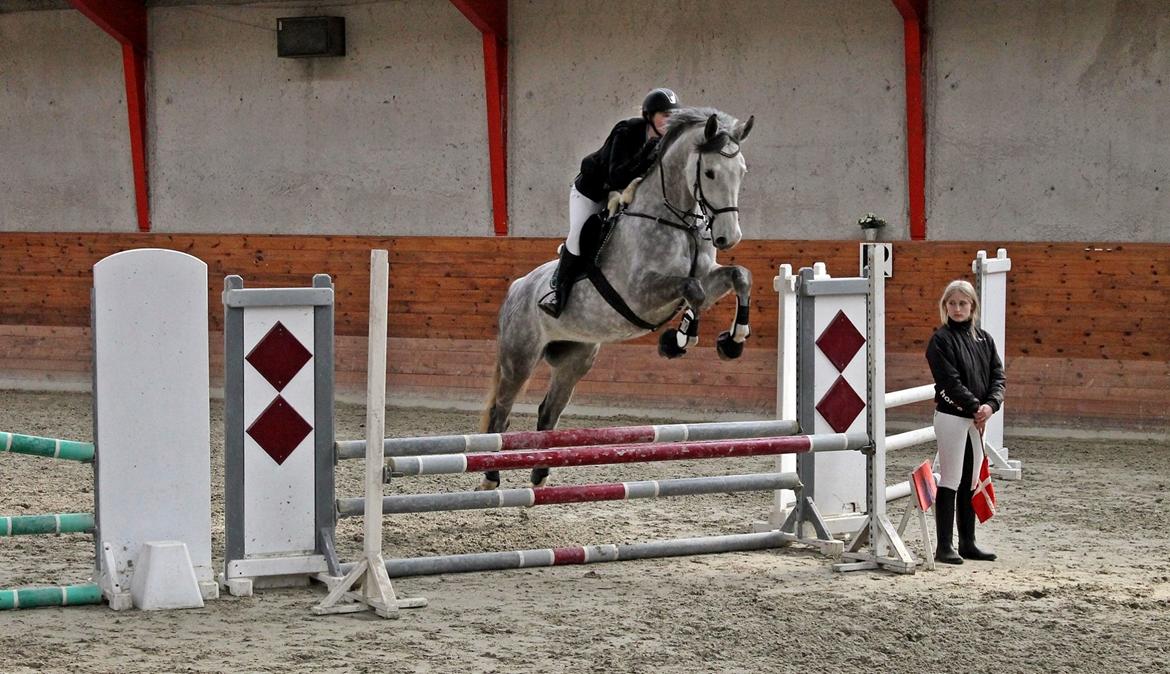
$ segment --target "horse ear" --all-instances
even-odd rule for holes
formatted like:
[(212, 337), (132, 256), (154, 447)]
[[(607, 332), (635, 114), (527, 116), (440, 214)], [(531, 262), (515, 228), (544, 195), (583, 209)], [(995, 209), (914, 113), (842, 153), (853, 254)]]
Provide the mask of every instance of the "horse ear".
[(716, 134), (718, 130), (718, 120), (716, 114), (711, 114), (706, 122), (705, 131), (705, 136), (706, 140), (711, 140)]
[(754, 116), (753, 114), (746, 122), (738, 126), (738, 127), (733, 134), (737, 142), (742, 142), (749, 134), (752, 129), (754, 122)]

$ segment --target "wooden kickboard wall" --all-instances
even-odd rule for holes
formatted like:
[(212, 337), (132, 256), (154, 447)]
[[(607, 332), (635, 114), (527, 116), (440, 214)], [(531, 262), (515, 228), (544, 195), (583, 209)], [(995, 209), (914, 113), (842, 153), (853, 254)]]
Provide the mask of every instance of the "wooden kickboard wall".
[[(89, 377), (89, 311), (92, 265), (103, 257), (129, 248), (162, 247), (191, 253), (208, 263), (213, 385), (220, 385), (222, 366), (222, 278), (228, 274), (241, 274), (247, 287), (309, 286), (313, 273), (330, 273), (336, 286), (337, 381), (340, 392), (364, 391), (369, 249), (387, 247), (391, 258), (389, 395), (466, 402), (482, 399), (492, 371), (496, 311), (510, 282), (554, 255), (558, 241), (548, 238), (496, 238), (28, 233), (0, 233), (0, 384), (84, 387)], [(948, 242), (896, 242), (893, 275), (887, 286), (888, 386), (891, 390), (930, 382), (922, 351), (937, 321), (937, 296), (950, 279), (971, 277), (970, 263), (977, 251), (1006, 247), (1011, 258), (1007, 338), (1008, 399), (1014, 423), (1165, 430), (1170, 422), (1170, 246), (1162, 244)], [(744, 265), (753, 273), (752, 333), (744, 359), (727, 363), (715, 357), (714, 336), (730, 327), (735, 303), (729, 296), (703, 318), (699, 345), (680, 360), (667, 361), (656, 356), (656, 335), (604, 348), (595, 368), (578, 389), (575, 402), (616, 408), (708, 411), (712, 413), (772, 414), (775, 395), (776, 296), (771, 282), (781, 262), (797, 268), (822, 260), (835, 277), (858, 274), (858, 241), (744, 241), (720, 261)], [(525, 401), (538, 402), (548, 375), (544, 368), (531, 383)], [(921, 417), (927, 407), (919, 405), (897, 412)]]

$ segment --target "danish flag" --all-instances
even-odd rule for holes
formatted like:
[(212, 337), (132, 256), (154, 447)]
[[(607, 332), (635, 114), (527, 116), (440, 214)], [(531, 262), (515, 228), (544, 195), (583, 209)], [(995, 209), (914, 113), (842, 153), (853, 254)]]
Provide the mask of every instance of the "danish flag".
[(984, 454), (979, 474), (979, 480), (973, 492), (972, 499), (972, 505), (979, 522), (982, 523), (994, 516), (996, 509), (996, 499), (990, 473), (990, 469), (988, 456)]

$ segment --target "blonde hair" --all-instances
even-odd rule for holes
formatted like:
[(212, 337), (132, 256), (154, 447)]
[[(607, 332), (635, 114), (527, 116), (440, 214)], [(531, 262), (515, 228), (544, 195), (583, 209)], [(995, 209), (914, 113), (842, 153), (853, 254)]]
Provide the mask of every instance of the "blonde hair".
[(953, 294), (958, 293), (967, 297), (972, 303), (971, 321), (973, 326), (978, 325), (979, 313), (979, 299), (973, 285), (969, 282), (961, 279), (952, 281), (947, 285), (938, 302), (939, 315), (941, 324), (946, 325), (948, 321), (948, 316), (945, 305), (948, 298)]

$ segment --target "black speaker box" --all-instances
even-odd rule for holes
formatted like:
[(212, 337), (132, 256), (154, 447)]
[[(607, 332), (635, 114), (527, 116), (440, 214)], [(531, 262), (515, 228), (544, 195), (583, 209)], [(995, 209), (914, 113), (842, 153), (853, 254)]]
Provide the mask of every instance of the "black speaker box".
[(344, 17), (297, 17), (277, 18), (277, 47), (278, 57), (287, 58), (300, 58), (345, 56), (345, 28)]

